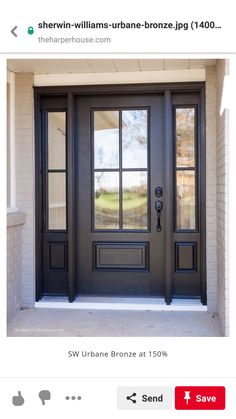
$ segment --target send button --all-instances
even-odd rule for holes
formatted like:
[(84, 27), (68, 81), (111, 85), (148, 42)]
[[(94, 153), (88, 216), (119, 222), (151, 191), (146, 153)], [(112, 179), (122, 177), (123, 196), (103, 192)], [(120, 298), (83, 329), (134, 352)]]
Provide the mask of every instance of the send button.
[(134, 410), (141, 409), (171, 409), (172, 401), (172, 389), (169, 387), (135, 387), (119, 387), (118, 390), (117, 395), (118, 409), (130, 409)]

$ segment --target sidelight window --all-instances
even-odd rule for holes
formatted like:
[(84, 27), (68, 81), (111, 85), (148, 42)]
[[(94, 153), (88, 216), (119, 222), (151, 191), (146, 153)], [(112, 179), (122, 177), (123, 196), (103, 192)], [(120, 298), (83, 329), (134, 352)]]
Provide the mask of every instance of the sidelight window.
[(48, 189), (48, 230), (66, 230), (67, 227), (66, 222), (66, 148), (66, 112), (48, 112), (48, 129), (47, 150), (48, 160), (47, 167)]
[(176, 165), (175, 163), (176, 195), (176, 230), (196, 230), (196, 107), (177, 107), (175, 110), (175, 159)]

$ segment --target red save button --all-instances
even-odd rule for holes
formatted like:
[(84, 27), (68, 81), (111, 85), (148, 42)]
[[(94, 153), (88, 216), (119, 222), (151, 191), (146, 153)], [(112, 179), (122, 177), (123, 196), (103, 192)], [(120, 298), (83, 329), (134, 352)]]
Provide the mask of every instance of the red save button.
[(175, 388), (175, 409), (180, 410), (225, 410), (225, 387), (221, 386), (179, 386)]

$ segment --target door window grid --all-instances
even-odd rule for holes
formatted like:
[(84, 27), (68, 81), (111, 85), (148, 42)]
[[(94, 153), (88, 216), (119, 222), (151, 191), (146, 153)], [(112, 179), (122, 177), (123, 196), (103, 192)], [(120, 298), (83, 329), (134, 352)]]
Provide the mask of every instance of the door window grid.
[[(93, 201), (93, 225), (95, 230), (119, 230), (123, 231), (132, 230), (148, 230), (148, 132), (148, 109), (136, 109), (126, 110), (122, 109), (96, 110), (93, 111), (93, 190), (94, 197)], [(108, 161), (101, 170), (101, 162), (98, 166), (96, 153), (100, 153), (99, 160), (104, 162)], [(116, 146), (116, 151), (114, 152), (115, 137), (118, 133), (119, 147)], [(97, 133), (98, 130), (104, 131), (104, 126), (109, 131), (110, 128), (110, 136), (106, 130), (103, 137), (103, 132)], [(111, 156), (119, 163), (116, 169)], [(97, 138), (101, 145), (96, 144)], [(107, 141), (108, 146), (103, 145)], [(139, 145), (142, 150), (137, 149)], [(107, 158), (110, 153), (110, 160)], [(131, 164), (127, 164), (129, 159)]]

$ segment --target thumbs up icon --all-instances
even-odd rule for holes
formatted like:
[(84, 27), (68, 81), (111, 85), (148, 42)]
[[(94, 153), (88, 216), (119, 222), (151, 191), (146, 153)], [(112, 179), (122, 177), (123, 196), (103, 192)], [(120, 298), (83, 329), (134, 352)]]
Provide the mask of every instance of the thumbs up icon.
[(20, 391), (18, 391), (18, 395), (17, 396), (13, 396), (12, 398), (12, 402), (14, 406), (22, 406), (24, 404), (24, 400), (23, 396), (22, 396)]

